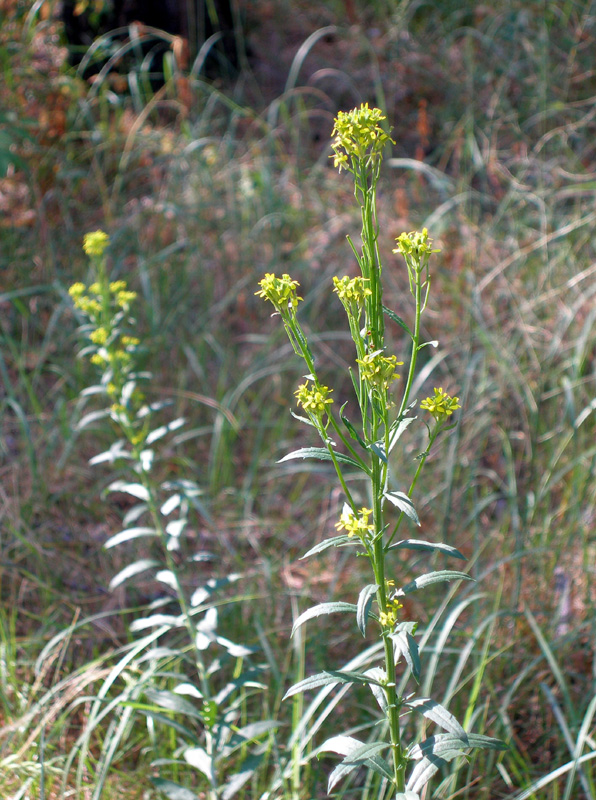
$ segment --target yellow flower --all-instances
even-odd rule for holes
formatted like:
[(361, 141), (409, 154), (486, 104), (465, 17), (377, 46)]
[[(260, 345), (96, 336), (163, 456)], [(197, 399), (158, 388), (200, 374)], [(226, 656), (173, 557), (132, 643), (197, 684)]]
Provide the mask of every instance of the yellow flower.
[(109, 244), (109, 237), (104, 231), (99, 230), (85, 234), (83, 242), (83, 248), (86, 254), (91, 257), (100, 257), (104, 254), (105, 250)]
[(85, 291), (86, 288), (84, 284), (80, 282), (76, 282), (71, 285), (68, 291), (70, 296), (75, 300), (81, 297)]
[(298, 302), (303, 299), (297, 296), (296, 290), (299, 285), (297, 281), (291, 279), (289, 275), (285, 272), (280, 279), (273, 273), (266, 273), (264, 278), (259, 282), (260, 290), (254, 293), (256, 295), (270, 301), (280, 313), (297, 308)]
[(442, 387), (438, 388), (434, 387), (434, 397), (427, 397), (420, 403), (420, 408), (429, 411), (437, 422), (442, 422), (456, 410), (460, 408), (459, 397), (452, 397), (443, 392)]
[(382, 390), (386, 390), (392, 381), (397, 379), (401, 376), (395, 372), (396, 365), (403, 365), (403, 362), (398, 362), (396, 356), (392, 356), (386, 357), (381, 355), (382, 351), (376, 351), (367, 355), (362, 359), (356, 360), (359, 365), (362, 378), (372, 387)]
[(369, 518), (373, 513), (371, 509), (361, 508), (357, 517), (349, 506), (345, 504), (342, 511), (339, 522), (335, 526), (339, 531), (346, 530), (349, 538), (355, 535), (362, 539), (374, 531), (374, 525), (369, 522)]
[(100, 326), (89, 334), (89, 337), (92, 342), (97, 345), (104, 345), (108, 338), (108, 331), (104, 328)]
[(298, 402), (306, 412), (317, 418), (319, 422), (327, 411), (326, 406), (333, 403), (333, 399), (327, 395), (334, 390), (322, 385), (318, 386), (305, 383), (298, 388), (295, 393)]
[(402, 233), (396, 240), (397, 247), (391, 252), (401, 254), (405, 257), (412, 256), (418, 261), (425, 255), (440, 252), (438, 249), (432, 249), (432, 240), (428, 238), (428, 230), (425, 228), (420, 232)]
[(367, 159), (373, 162), (378, 161), (386, 144), (393, 141), (383, 129), (380, 124), (386, 118), (378, 108), (369, 108), (367, 103), (348, 112), (339, 112), (332, 131), (334, 156), (334, 166), (340, 170), (348, 167), (348, 158), (353, 158), (358, 160)]
[(359, 309), (363, 307), (366, 297), (372, 295), (372, 291), (365, 285), (369, 281), (360, 276), (350, 279), (347, 275), (341, 278), (333, 277), (334, 291), (338, 296), (344, 305), (352, 303), (356, 303)]

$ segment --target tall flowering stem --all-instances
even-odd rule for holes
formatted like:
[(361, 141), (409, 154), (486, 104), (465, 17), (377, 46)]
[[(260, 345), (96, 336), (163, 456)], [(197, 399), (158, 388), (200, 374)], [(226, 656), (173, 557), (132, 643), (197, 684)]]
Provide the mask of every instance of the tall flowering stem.
[[(425, 422), (429, 440), (408, 483), (400, 489), (403, 478), (392, 475), (390, 454), (413, 420), (411, 395), (419, 351), (427, 344), (421, 341), (421, 318), (426, 306), (430, 285), (429, 261), (434, 251), (426, 230), (401, 234), (394, 252), (405, 258), (414, 305), (414, 323), (411, 329), (383, 304), (382, 268), (379, 251), (376, 194), (384, 148), (393, 141), (382, 125), (385, 118), (380, 110), (364, 106), (338, 115), (332, 132), (333, 165), (352, 174), (362, 221), (362, 246), (360, 250), (349, 240), (361, 273), (355, 277), (334, 277), (334, 290), (345, 310), (356, 351), (351, 373), (360, 419), (353, 424), (344, 413), (345, 402), (336, 416), (333, 392), (319, 377), (314, 356), (297, 316), (297, 282), (287, 275), (266, 274), (257, 294), (272, 303), (281, 318), (296, 353), (307, 363), (306, 381), (295, 392), (299, 406), (307, 416), (300, 419), (316, 429), (325, 447), (300, 449), (281, 459), (318, 458), (332, 460), (346, 499), (336, 528), (340, 534), (314, 546), (308, 556), (332, 546), (350, 546), (369, 560), (374, 582), (362, 588), (355, 606), (344, 603), (324, 603), (304, 612), (295, 622), (294, 631), (310, 617), (355, 609), (358, 628), (364, 636), (369, 618), (375, 620), (383, 645), (383, 665), (362, 673), (334, 671), (307, 678), (289, 689), (287, 697), (327, 684), (352, 682), (369, 684), (385, 718), (389, 741), (367, 745), (347, 736), (333, 737), (320, 748), (344, 755), (344, 761), (330, 774), (329, 791), (350, 771), (364, 765), (382, 777), (386, 797), (392, 800), (418, 800), (426, 783), (445, 762), (442, 733), (417, 744), (404, 742), (401, 719), (406, 711), (419, 712), (448, 732), (451, 758), (474, 747), (502, 747), (498, 741), (474, 734), (473, 740), (449, 712), (430, 699), (398, 693), (398, 664), (403, 664), (418, 683), (421, 663), (415, 638), (417, 623), (401, 618), (401, 597), (426, 585), (445, 580), (469, 580), (467, 573), (450, 570), (429, 573), (398, 588), (390, 559), (393, 548), (437, 551), (454, 558), (465, 558), (453, 546), (415, 539), (393, 540), (404, 518), (420, 526), (412, 498), (419, 475), (438, 436), (449, 428), (451, 415), (459, 408), (458, 398), (447, 395), (441, 388), (419, 405), (432, 423)], [(385, 315), (397, 321), (410, 338), (408, 366), (403, 384), (398, 369), (404, 363), (386, 349)], [(355, 489), (348, 489), (345, 469), (361, 473), (365, 498), (359, 497)], [(338, 441), (330, 439), (330, 429)]]

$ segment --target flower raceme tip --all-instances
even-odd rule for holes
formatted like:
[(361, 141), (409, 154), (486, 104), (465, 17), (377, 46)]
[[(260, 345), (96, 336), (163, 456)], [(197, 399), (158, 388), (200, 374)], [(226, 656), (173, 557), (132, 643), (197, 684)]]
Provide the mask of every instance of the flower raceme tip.
[(428, 411), (434, 418), (438, 422), (442, 422), (456, 410), (460, 408), (459, 397), (452, 397), (443, 392), (442, 387), (438, 388), (434, 387), (434, 396), (425, 398), (420, 404), (420, 408)]
[(87, 233), (84, 237), (83, 242), (83, 249), (86, 254), (91, 257), (102, 257), (110, 241), (108, 234), (101, 230), (96, 231)]
[(266, 273), (264, 278), (259, 281), (260, 290), (254, 294), (271, 302), (279, 313), (283, 313), (295, 309), (302, 298), (297, 296), (296, 288), (301, 284), (294, 280), (285, 272), (280, 279), (273, 273)]
[(307, 413), (314, 417), (320, 422), (327, 410), (326, 406), (333, 403), (333, 399), (328, 396), (333, 390), (323, 385), (310, 385), (307, 382), (298, 388), (295, 393), (298, 402)]
[(381, 110), (377, 108), (369, 108), (367, 102), (349, 112), (338, 112), (332, 133), (334, 140), (332, 144), (334, 165), (338, 170), (350, 169), (349, 160), (375, 162), (379, 161), (384, 147), (389, 142), (396, 144), (384, 130), (380, 123), (386, 119)]

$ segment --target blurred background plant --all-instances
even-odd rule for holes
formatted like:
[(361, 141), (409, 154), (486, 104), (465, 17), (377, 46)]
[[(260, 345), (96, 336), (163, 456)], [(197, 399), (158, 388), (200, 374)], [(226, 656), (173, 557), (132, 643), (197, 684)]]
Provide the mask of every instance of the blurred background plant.
[[(152, 67), (137, 44), (143, 30), (127, 22), (118, 39), (104, 30), (116, 59), (93, 77), (71, 66), (57, 3), (13, 0), (0, 9), (0, 504), (0, 795), (10, 797), (50, 797), (59, 791), (66, 759), (89, 719), (94, 700), (128, 639), (137, 600), (107, 586), (124, 564), (116, 550), (102, 550), (127, 508), (123, 497), (100, 498), (106, 475), (87, 461), (112, 443), (104, 427), (78, 431), (88, 371), (75, 357), (75, 326), (67, 290), (74, 281), (91, 282), (80, 244), (84, 232), (101, 227), (111, 234), (112, 280), (125, 280), (138, 295), (137, 332), (143, 344), (141, 369), (151, 369), (155, 396), (173, 401), (172, 418), (185, 416), (184, 447), (168, 456), (176, 476), (195, 479), (207, 494), (212, 521), (200, 523), (201, 544), (220, 555), (212, 578), (243, 572), (241, 595), (262, 598), (224, 617), (227, 639), (261, 646), (271, 678), (259, 718), (286, 721), (270, 744), (278, 764), (258, 788), (305, 798), (324, 796), (327, 775), (313, 756), (325, 736), (330, 704), (343, 704), (342, 693), (321, 695), (303, 706), (278, 703), (289, 683), (331, 662), (346, 666), (346, 632), (308, 628), (308, 659), (299, 641), (291, 652), (285, 643), (294, 618), (311, 603), (330, 601), (362, 584), (340, 552), (331, 550), (306, 568), (297, 558), (313, 542), (329, 534), (341, 508), (327, 467), (296, 473), (275, 460), (303, 443), (287, 404), (302, 376), (275, 321), (267, 322), (252, 287), (264, 272), (290, 272), (302, 285), (304, 325), (317, 331), (316, 346), (335, 391), (351, 352), (340, 310), (321, 300), (333, 275), (345, 273), (345, 235), (357, 229), (349, 180), (339, 186), (328, 158), (335, 112), (367, 102), (384, 108), (396, 145), (387, 156), (378, 189), (380, 221), (389, 243), (403, 231), (428, 227), (442, 252), (432, 281), (440, 305), (429, 304), (423, 336), (441, 341), (441, 350), (425, 353), (416, 393), (425, 397), (437, 386), (459, 386), (462, 423), (421, 480), (419, 513), (426, 526), (467, 555), (487, 594), (461, 593), (428, 619), (422, 606), (411, 609), (422, 621), (425, 689), (461, 719), (479, 719), (512, 745), (506, 754), (480, 753), (436, 787), (436, 796), (450, 797), (456, 779), (464, 797), (594, 798), (594, 615), (596, 278), (593, 232), (596, 188), (593, 54), (596, 34), (596, 4), (588, 0), (475, 3), (337, 0), (323, 5), (285, 0), (231, 3), (239, 68), (205, 74), (203, 56), (185, 60), (182, 36), (156, 33), (162, 53)], [(115, 750), (101, 796), (156, 797), (151, 761), (171, 757), (177, 737), (147, 739), (146, 727)], [(386, 304), (405, 318), (409, 287), (387, 251)], [(94, 784), (108, 718), (94, 727), (79, 796)], [(341, 792), (368, 797), (376, 791), (357, 773)], [(55, 635), (62, 638), (35, 671), (35, 662)], [(171, 781), (183, 783), (182, 766), (172, 766)], [(345, 727), (363, 724), (355, 711)], [(296, 771), (283, 772), (292, 752)], [(291, 716), (300, 735), (288, 734)]]

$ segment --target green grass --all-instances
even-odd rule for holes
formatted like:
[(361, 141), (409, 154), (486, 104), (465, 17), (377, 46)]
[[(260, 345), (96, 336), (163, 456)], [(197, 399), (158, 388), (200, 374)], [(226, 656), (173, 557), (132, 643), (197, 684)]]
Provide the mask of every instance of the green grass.
[[(345, 235), (357, 230), (350, 185), (327, 168), (333, 114), (365, 100), (383, 101), (397, 144), (385, 167), (379, 202), (389, 306), (406, 317), (408, 282), (389, 253), (394, 235), (426, 225), (442, 250), (433, 279), (433, 297), (424, 335), (442, 342), (439, 350), (428, 349), (419, 396), (441, 385), (462, 397), (462, 420), (420, 482), (424, 527), (469, 555), (479, 585), (459, 594), (424, 623), (424, 667), (436, 696), (462, 718), (512, 743), (505, 755), (479, 755), (436, 783), (435, 797), (556, 799), (596, 795), (593, 759), (555, 775), (576, 756), (593, 753), (594, 564), (596, 515), (594, 198), (593, 42), (595, 3), (499, 3), (465, 10), (459, 3), (356, 3), (361, 28), (343, 28), (343, 3), (330, 4), (325, 23), (339, 26), (332, 42), (314, 36), (316, 9), (304, 1), (292, 17), (293, 44), (280, 56), (286, 93), (269, 95), (258, 87), (258, 58), (267, 62), (262, 19), (247, 20), (246, 36), (257, 58), (236, 82), (215, 85), (193, 78), (194, 105), (188, 114), (173, 82), (160, 94), (116, 95), (105, 85), (81, 86), (73, 76), (39, 68), (30, 36), (48, 34), (50, 22), (36, 18), (19, 37), (1, 41), (4, 101), (16, 109), (21, 125), (17, 145), (28, 167), (1, 179), (16, 225), (0, 228), (0, 727), (0, 795), (57, 798), (65, 761), (84, 728), (105, 674), (127, 642), (126, 599), (105, 594), (110, 578), (123, 565), (100, 545), (118, 529), (122, 508), (98, 496), (111, 477), (86, 461), (111, 441), (102, 427), (76, 430), (86, 410), (77, 398), (90, 373), (76, 355), (76, 322), (65, 292), (72, 281), (89, 277), (80, 244), (85, 231), (105, 226), (114, 240), (112, 274), (127, 279), (139, 293), (139, 321), (156, 399), (169, 399), (188, 423), (166, 457), (169, 470), (194, 477), (207, 490), (212, 521), (197, 528), (196, 535), (218, 553), (217, 574), (243, 569), (243, 596), (225, 613), (226, 636), (259, 642), (273, 681), (254, 718), (279, 717), (284, 725), (271, 743), (270, 767), (244, 796), (259, 797), (286, 767), (288, 752), (301, 748), (301, 773), (284, 775), (282, 797), (323, 797), (329, 762), (312, 757), (325, 735), (331, 695), (305, 699), (304, 707), (279, 702), (288, 684), (332, 661), (339, 667), (348, 660), (347, 631), (308, 628), (308, 663), (287, 641), (293, 615), (311, 600), (350, 599), (360, 582), (336, 552), (307, 567), (297, 557), (331, 530), (341, 506), (327, 471), (292, 472), (275, 463), (291, 447), (305, 445), (291, 417), (290, 397), (301, 376), (282, 334), (253, 294), (264, 271), (288, 271), (301, 282), (304, 324), (317, 333), (322, 372), (332, 379), (351, 358), (340, 315), (319, 289), (351, 265)], [(169, 759), (177, 743), (171, 731), (124, 730), (102, 796), (157, 797), (148, 779), (153, 758)], [(16, 100), (18, 86), (39, 95), (36, 109), (60, 84), (70, 87), (65, 135), (52, 138), (33, 105)], [(81, 799), (98, 776), (107, 733), (116, 736), (107, 718), (95, 728), (77, 792)], [(106, 620), (78, 628), (55, 647), (56, 659), (36, 673), (33, 665), (46, 643), (76, 621), (106, 612)], [(344, 796), (377, 797), (379, 787), (358, 776)], [(35, 213), (28, 227), (19, 227), (19, 183)], [(291, 740), (291, 715), (305, 724), (303, 740)], [(187, 765), (176, 764), (170, 776), (194, 784)], [(349, 705), (354, 730), (367, 718)], [(571, 588), (568, 606), (559, 585), (563, 578)], [(420, 442), (413, 441), (405, 459), (416, 456)]]

